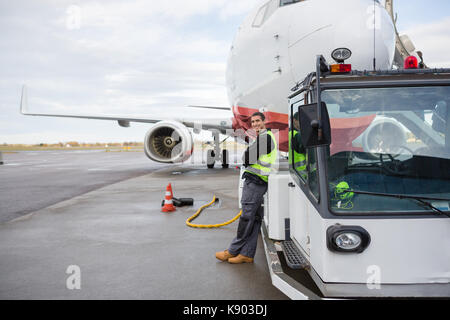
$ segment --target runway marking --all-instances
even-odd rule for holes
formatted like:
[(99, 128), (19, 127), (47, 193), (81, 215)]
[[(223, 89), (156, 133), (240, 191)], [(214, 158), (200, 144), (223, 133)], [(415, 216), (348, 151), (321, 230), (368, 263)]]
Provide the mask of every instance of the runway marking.
[(96, 168), (92, 169), (88, 169), (88, 171), (112, 171), (111, 169), (101, 168)]

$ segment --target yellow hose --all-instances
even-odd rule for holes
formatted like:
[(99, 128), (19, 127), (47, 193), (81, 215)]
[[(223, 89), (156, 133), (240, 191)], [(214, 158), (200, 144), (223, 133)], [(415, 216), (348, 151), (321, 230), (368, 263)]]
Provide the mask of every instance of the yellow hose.
[(211, 225), (204, 225), (192, 224), (191, 221), (198, 217), (201, 212), (212, 205), (216, 202), (216, 198), (214, 195), (214, 198), (210, 203), (203, 206), (197, 211), (194, 215), (187, 219), (186, 223), (189, 227), (196, 228), (219, 228), (230, 224), (234, 222), (238, 219), (239, 219), (242, 213), (242, 211), (235, 217), (231, 220), (230, 221), (219, 224)]

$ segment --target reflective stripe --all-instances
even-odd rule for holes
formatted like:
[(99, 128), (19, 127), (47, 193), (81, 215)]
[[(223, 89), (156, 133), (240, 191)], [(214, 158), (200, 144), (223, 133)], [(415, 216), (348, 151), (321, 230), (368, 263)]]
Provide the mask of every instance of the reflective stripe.
[(294, 164), (295, 168), (298, 168), (305, 167), (306, 170), (306, 168), (307, 162), (305, 161), (300, 161), (302, 162), (297, 162)]
[(294, 167), (295, 169), (306, 170), (307, 162), (307, 157), (306, 155), (301, 153), (297, 153), (292, 147), (292, 139), (296, 137), (299, 133), (295, 130), (291, 130), (289, 134), (289, 159), (291, 163), (293, 157)]
[(270, 175), (270, 171), (267, 172), (260, 169), (258, 169), (254, 167), (250, 166), (251, 167), (248, 167), (246, 171), (248, 171), (257, 175), (262, 176), (268, 176)]
[(271, 138), (274, 146), (273, 150), (268, 154), (261, 155), (257, 161), (257, 163), (249, 166), (246, 171), (260, 177), (263, 181), (268, 182), (268, 177), (273, 170), (275, 170), (278, 154), (278, 148), (276, 139), (274, 135), (271, 131), (267, 131), (267, 135)]
[(267, 162), (260, 160), (258, 160), (257, 163), (258, 164), (265, 167), (270, 168), (272, 167), (272, 163)]

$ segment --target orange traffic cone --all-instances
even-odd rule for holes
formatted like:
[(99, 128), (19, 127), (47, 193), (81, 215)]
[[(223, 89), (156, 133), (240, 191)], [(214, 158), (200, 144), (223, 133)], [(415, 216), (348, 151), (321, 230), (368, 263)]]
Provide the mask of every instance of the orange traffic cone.
[(171, 183), (170, 182), (167, 188), (170, 193), (170, 196), (172, 200), (174, 196), (173, 193)]
[(171, 184), (169, 184), (166, 189), (165, 200), (164, 205), (162, 209), (162, 212), (172, 212), (177, 210), (173, 204), (173, 194)]

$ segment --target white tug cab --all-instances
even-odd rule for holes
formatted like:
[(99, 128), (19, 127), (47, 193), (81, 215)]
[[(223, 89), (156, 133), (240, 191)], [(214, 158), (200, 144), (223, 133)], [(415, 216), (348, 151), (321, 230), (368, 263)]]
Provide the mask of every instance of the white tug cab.
[(266, 254), (273, 284), (292, 299), (363, 298), (399, 298), (450, 297), (450, 69), (417, 69), (417, 59), (407, 60), (406, 69), (391, 71), (362, 72), (354, 71), (337, 58), (351, 54), (344, 50), (333, 55), (338, 64), (330, 67), (322, 56), (317, 57), (317, 70), (305, 78), (289, 97), (291, 130), (294, 114), (299, 113), (301, 142), (306, 149), (307, 161), (306, 171), (299, 172), (291, 158), (284, 166), (281, 159), (280, 170), (269, 177), (269, 189), (265, 201), (265, 220), (262, 231)]

